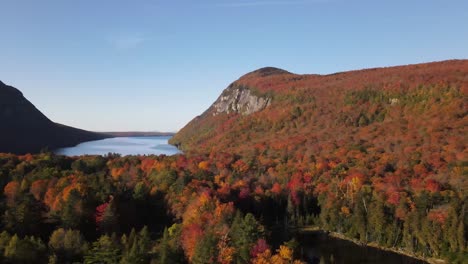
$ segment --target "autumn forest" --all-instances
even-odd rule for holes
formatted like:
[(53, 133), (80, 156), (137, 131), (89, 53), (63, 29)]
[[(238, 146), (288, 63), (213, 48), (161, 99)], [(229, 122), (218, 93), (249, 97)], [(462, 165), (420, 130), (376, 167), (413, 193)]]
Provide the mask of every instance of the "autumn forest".
[(1, 217), (0, 263), (151, 263), (292, 264), (304, 263), (295, 240), (273, 241), (272, 236), (279, 228), (294, 232), (309, 229), (339, 235), (356, 243), (397, 251), (432, 263), (438, 259), (447, 263), (467, 263), (468, 181), (466, 138), (468, 123), (468, 60), (454, 60), (432, 63), (354, 71), (325, 75), (299, 75), (275, 68), (264, 68), (245, 75), (230, 85), (214, 105), (193, 120), (169, 141), (185, 153), (171, 156), (123, 156), (113, 153), (103, 156), (65, 157), (48, 151), (28, 154), (0, 154), (0, 213)]

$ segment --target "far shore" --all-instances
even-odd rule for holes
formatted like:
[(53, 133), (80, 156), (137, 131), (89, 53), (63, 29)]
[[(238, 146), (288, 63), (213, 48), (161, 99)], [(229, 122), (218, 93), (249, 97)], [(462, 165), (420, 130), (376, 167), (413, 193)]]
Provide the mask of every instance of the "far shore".
[(173, 132), (143, 132), (133, 131), (130, 131), (126, 132), (98, 132), (100, 133), (112, 136), (113, 137), (143, 137), (162, 136), (173, 136), (177, 133)]

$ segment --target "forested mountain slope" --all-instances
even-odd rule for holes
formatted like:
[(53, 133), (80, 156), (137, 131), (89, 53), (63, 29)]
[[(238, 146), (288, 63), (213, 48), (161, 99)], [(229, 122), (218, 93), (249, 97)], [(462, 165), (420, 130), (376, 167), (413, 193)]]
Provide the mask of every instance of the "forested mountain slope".
[[(17, 263), (168, 263), (254, 263), (302, 263), (293, 259), (305, 259), (295, 242), (285, 238), (277, 244), (273, 236), (281, 231), (296, 231), (303, 227), (329, 231), (359, 242), (394, 250), (436, 263), (465, 263), (468, 258), (467, 243), (468, 176), (466, 150), (468, 60), (463, 60), (349, 72), (330, 75), (297, 75), (274, 68), (264, 68), (247, 75), (232, 84), (209, 109), (175, 136), (172, 142), (187, 150), (185, 154), (169, 156), (121, 156), (117, 155), (68, 157), (47, 153), (23, 156), (0, 154), (0, 214), (3, 225), (0, 236), (0, 262)], [(340, 263), (330, 256), (324, 263)], [(312, 264), (320, 260), (311, 258)]]
[(410, 152), (420, 151), (424, 160), (440, 158), (440, 154), (449, 162), (459, 160), (464, 152), (467, 118), (468, 60), (453, 60), (440, 62), (385, 68), (370, 69), (325, 75), (298, 75), (274, 68), (264, 68), (248, 74), (231, 84), (207, 111), (193, 120), (172, 139), (172, 143), (180, 146), (183, 150), (204, 152), (225, 151), (241, 154), (252, 154), (252, 152), (267, 152), (273, 155), (292, 155), (300, 153), (306, 156), (322, 156), (354, 149), (365, 148), (367, 152), (393, 154), (403, 158)]
[[(215, 156), (219, 153), (232, 153), (241, 160), (235, 164), (241, 178), (240, 197), (285, 194), (283, 202), (288, 215), (299, 225), (312, 222), (324, 229), (338, 232), (367, 243), (374, 242), (385, 247), (402, 248), (411, 253), (447, 258), (454, 263), (466, 263), (468, 173), (467, 165), (468, 105), (468, 60), (452, 60), (439, 62), (384, 68), (369, 69), (325, 75), (299, 75), (273, 68), (264, 68), (245, 75), (230, 85), (207, 111), (193, 120), (172, 138), (172, 142), (188, 154), (199, 153)], [(309, 221), (306, 216), (315, 210), (314, 204), (319, 206), (319, 220)], [(227, 177), (227, 186), (236, 186), (240, 184)]]
[(87, 141), (101, 139), (109, 136), (78, 129), (55, 123), (50, 120), (43, 114), (30, 102), (26, 99), (20, 91), (13, 87), (7, 85), (0, 81), (0, 152), (8, 152), (20, 154), (37, 152), (45, 148), (52, 149), (60, 147), (71, 146)]

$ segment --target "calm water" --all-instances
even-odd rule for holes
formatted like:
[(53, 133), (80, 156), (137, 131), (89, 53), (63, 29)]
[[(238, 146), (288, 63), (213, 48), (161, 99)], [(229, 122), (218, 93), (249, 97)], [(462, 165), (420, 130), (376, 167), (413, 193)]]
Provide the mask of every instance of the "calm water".
[(175, 147), (168, 144), (168, 140), (172, 137), (168, 136), (156, 136), (152, 137), (120, 137), (94, 141), (85, 142), (73, 147), (58, 149), (54, 153), (68, 156), (89, 155), (105, 155), (109, 153), (117, 153), (123, 155), (158, 155), (162, 154), (169, 155), (173, 155), (181, 152)]
[(304, 260), (308, 263), (327, 264), (331, 263), (336, 264), (427, 264), (425, 262), (402, 255), (391, 252), (385, 251), (370, 247), (360, 246), (348, 241), (333, 238), (321, 232), (309, 232), (296, 235), (296, 239), (300, 245), (298, 249), (302, 254)]

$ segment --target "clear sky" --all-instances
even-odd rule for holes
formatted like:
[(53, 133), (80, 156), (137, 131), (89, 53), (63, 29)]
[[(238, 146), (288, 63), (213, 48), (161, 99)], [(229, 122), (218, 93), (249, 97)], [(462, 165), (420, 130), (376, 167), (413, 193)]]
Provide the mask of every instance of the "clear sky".
[(45, 114), (56, 122), (96, 131), (175, 131), (209, 107), (227, 85), (245, 73), (266, 66), (274, 66), (298, 73), (329, 73), (364, 68), (416, 63), (457, 58), (468, 59), (468, 1), (432, 0), (374, 0), (370, 1), (344, 0), (130, 0), (0, 0), (0, 80), (18, 88)]

